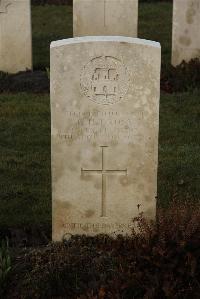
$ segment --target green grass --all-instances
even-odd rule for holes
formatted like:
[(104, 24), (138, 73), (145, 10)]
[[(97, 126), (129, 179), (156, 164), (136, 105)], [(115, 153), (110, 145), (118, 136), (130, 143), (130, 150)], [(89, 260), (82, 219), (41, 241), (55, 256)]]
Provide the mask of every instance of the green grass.
[(158, 191), (159, 204), (164, 205), (174, 198), (182, 200), (186, 199), (197, 200), (199, 199), (200, 189), (200, 175), (199, 171), (200, 167), (200, 136), (199, 132), (200, 122), (200, 90), (198, 91), (169, 95), (161, 94), (160, 117), (159, 151)]
[[(15, 95), (5, 94), (0, 96), (0, 149), (1, 153), (0, 162), (0, 188), (1, 192), (0, 197), (0, 225), (5, 227), (33, 225), (51, 225), (51, 187), (50, 154), (50, 123), (49, 96), (33, 95), (23, 93)], [(158, 196), (160, 205), (166, 205), (174, 196), (183, 199), (192, 199), (197, 200), (200, 192), (199, 176), (200, 162), (200, 142), (199, 127), (200, 107), (199, 103), (200, 91), (192, 93), (177, 94), (171, 95), (165, 94), (161, 94), (160, 125), (159, 164), (158, 187)]]
[(72, 6), (64, 6), (46, 5), (44, 6), (32, 6), (32, 23), (33, 45), (33, 63), (35, 69), (44, 69), (49, 66), (49, 60), (50, 62), (49, 53), (49, 49), (51, 41), (72, 37), (73, 33), (72, 18)]
[[(33, 37), (33, 46), (34, 68), (37, 69), (44, 69), (49, 66), (49, 46), (51, 41), (72, 37), (73, 33), (72, 20), (72, 7), (68, 6), (61, 6), (47, 5), (45, 6), (32, 6), (32, 15)], [(139, 21), (138, 36), (141, 38), (153, 40), (160, 42), (162, 45), (162, 54), (163, 62), (169, 62), (171, 53), (171, 40), (172, 18), (172, 3), (141, 3), (139, 6)]]
[(161, 43), (162, 51), (162, 63), (169, 63), (171, 59), (171, 52), (172, 30), (172, 3), (162, 2), (160, 3), (140, 3), (139, 8), (139, 20), (138, 37), (150, 40), (153, 40)]
[(51, 213), (51, 193), (50, 170), (50, 119), (49, 96), (37, 96), (26, 94), (21, 94), (11, 95), (0, 95), (0, 153), (1, 151), (0, 162), (0, 226), (17, 226), (40, 223), (50, 223)]

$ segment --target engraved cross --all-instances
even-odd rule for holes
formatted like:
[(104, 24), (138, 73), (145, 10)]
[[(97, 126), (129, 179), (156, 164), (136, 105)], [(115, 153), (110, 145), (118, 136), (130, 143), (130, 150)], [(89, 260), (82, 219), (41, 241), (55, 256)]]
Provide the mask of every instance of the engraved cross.
[(81, 175), (101, 175), (102, 179), (101, 204), (101, 217), (106, 217), (106, 177), (109, 175), (126, 175), (127, 177), (127, 169), (120, 170), (118, 169), (107, 169), (105, 165), (105, 148), (109, 147), (107, 146), (101, 146), (101, 148), (102, 164), (101, 169), (85, 169), (81, 168)]

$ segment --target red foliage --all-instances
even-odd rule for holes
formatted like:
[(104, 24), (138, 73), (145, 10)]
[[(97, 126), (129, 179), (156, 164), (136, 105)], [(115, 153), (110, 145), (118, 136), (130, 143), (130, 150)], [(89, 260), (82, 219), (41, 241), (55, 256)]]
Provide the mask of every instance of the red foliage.
[(200, 288), (200, 216), (200, 209), (197, 205), (181, 203), (172, 205), (169, 209), (159, 209), (156, 222), (149, 223), (141, 214), (134, 220), (140, 232), (133, 231), (133, 236), (128, 238), (119, 236), (115, 239), (102, 235), (94, 238), (82, 236), (75, 236), (69, 240), (62, 243), (52, 244), (42, 248), (29, 251), (18, 258), (13, 274), (8, 296), (9, 299), (16, 298), (40, 298), (101, 299), (128, 299), (137, 298), (160, 299), (164, 298), (177, 299), (191, 299), (199, 298)]

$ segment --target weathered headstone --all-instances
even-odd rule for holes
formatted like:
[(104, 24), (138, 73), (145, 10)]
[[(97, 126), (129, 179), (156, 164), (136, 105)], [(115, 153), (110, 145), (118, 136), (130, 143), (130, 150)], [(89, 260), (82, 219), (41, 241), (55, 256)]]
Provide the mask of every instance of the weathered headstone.
[(52, 175), (53, 197), (53, 240), (60, 240), (66, 234), (81, 234), (94, 235), (99, 233), (114, 234), (130, 234), (132, 225), (132, 219), (143, 211), (145, 216), (151, 219), (155, 218), (156, 206), (158, 133), (159, 109), (160, 59), (160, 45), (156, 42), (124, 37), (83, 37), (54, 42), (51, 45), (51, 101), (52, 123)]
[(138, 17), (138, 0), (74, 0), (73, 9), (73, 22), (74, 36), (103, 36), (107, 35), (112, 36), (122, 36), (137, 37)]
[(179, 64), (184, 60), (187, 62), (194, 58), (200, 58), (200, 0), (174, 0), (173, 7), (173, 29), (172, 52), (172, 64), (175, 66)]
[(27, 69), (32, 69), (32, 47), (31, 24), (31, 19), (30, 0), (0, 0), (0, 71), (15, 73), (19, 71), (23, 71)]

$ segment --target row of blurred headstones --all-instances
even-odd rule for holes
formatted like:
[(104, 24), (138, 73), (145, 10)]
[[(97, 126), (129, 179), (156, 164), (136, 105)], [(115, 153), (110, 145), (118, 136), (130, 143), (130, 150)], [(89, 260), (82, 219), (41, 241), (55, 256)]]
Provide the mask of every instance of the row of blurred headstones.
[[(81, 36), (118, 36), (137, 37), (138, 19), (138, 0), (130, 0), (126, 1), (114, 0), (74, 0), (73, 9), (73, 27), (74, 37)], [(32, 41), (31, 18), (31, 5), (30, 0), (0, 0), (0, 70), (5, 72), (14, 73), (32, 68)], [(179, 64), (184, 60), (187, 61), (200, 56), (200, 0), (174, 0), (173, 7), (173, 23), (172, 46), (172, 64), (175, 66)]]

